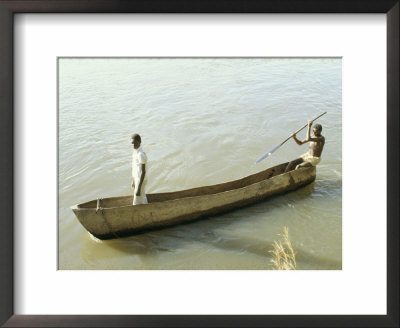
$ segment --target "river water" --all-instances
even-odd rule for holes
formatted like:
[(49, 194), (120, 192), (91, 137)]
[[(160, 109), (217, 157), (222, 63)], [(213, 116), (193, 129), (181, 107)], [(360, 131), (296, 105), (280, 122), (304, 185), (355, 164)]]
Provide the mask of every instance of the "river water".
[[(336, 58), (60, 58), (59, 63), (58, 145), (59, 167), (58, 265), (60, 270), (149, 269), (235, 269), (266, 270), (273, 269), (270, 251), (275, 240), (279, 240), (284, 226), (288, 228), (299, 270), (340, 270), (342, 266), (342, 62)], [(293, 159), (306, 151), (309, 145), (297, 146), (292, 139), (260, 164), (255, 164), (255, 160), (313, 118), (325, 111), (329, 112), (317, 121), (322, 125), (326, 143), (315, 182), (296, 191), (226, 214), (162, 230), (116, 240), (100, 241), (90, 235), (80, 224), (69, 206), (94, 199), (131, 194), (131, 154), (130, 134), (137, 132), (142, 136), (142, 145), (148, 157), (147, 172), (147, 193), (173, 191), (234, 180)], [(299, 135), (300, 140), (306, 136), (304, 129)]]

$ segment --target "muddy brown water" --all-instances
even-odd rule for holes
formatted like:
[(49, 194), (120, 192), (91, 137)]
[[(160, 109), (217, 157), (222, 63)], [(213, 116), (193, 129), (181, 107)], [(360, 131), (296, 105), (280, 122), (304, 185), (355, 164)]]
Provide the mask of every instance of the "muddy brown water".
[[(298, 269), (341, 269), (342, 257), (342, 100), (341, 60), (332, 58), (322, 59), (245, 58), (239, 59), (59, 59), (59, 180), (58, 259), (59, 269), (69, 270), (100, 269), (232, 269), (271, 270), (271, 252), (273, 240), (278, 240), (283, 227), (287, 225), (296, 256)], [(326, 144), (315, 182), (296, 191), (238, 210), (192, 223), (121, 239), (101, 241), (90, 236), (74, 216), (69, 206), (101, 197), (130, 195), (131, 154), (130, 135), (135, 132), (141, 133), (143, 147), (149, 159), (147, 167), (149, 193), (179, 190), (234, 180), (295, 158), (308, 150), (306, 145), (298, 146), (291, 140), (260, 164), (254, 161), (311, 119), (324, 111), (329, 112), (318, 121), (323, 127)], [(305, 129), (298, 137), (305, 138)]]

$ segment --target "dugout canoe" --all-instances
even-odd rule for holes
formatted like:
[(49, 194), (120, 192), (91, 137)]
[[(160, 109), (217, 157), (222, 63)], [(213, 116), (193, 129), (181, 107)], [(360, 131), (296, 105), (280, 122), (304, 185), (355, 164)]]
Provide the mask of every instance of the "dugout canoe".
[(94, 200), (71, 207), (77, 218), (86, 230), (98, 239), (109, 239), (118, 238), (195, 220), (200, 218), (212, 216), (264, 200), (271, 196), (295, 190), (314, 181), (316, 177), (316, 167), (302, 168), (286, 173), (284, 171), (288, 163), (284, 163), (252, 175), (236, 180), (219, 184), (172, 192), (147, 194), (149, 204), (132, 206), (133, 196), (112, 197), (99, 200)]

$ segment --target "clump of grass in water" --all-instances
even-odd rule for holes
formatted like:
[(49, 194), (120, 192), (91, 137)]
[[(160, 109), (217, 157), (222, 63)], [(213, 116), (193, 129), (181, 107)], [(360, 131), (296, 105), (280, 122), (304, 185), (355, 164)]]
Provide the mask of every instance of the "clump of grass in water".
[(284, 225), (283, 231), (283, 235), (280, 235), (283, 240), (274, 241), (273, 245), (274, 249), (268, 252), (272, 253), (273, 257), (271, 261), (275, 269), (282, 270), (296, 270), (296, 266), (295, 253), (292, 246), (291, 242), (289, 238), (288, 228)]

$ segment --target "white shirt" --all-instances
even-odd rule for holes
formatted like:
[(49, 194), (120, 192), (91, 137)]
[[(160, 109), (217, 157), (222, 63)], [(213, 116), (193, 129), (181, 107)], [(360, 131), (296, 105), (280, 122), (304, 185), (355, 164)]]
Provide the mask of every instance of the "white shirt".
[(142, 174), (142, 164), (146, 164), (147, 162), (147, 157), (145, 153), (141, 147), (138, 148), (133, 150), (132, 161), (132, 177), (135, 179), (140, 179), (140, 178)]

